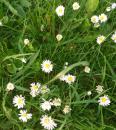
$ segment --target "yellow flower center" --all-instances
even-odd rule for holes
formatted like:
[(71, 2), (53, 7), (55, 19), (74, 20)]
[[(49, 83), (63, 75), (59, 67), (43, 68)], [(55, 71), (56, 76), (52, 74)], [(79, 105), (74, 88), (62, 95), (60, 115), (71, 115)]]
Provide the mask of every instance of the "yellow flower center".
[(36, 92), (38, 90), (38, 86), (36, 84), (34, 87), (33, 85), (33, 88)]
[(99, 38), (100, 42), (103, 42), (105, 40), (103, 39), (105, 38), (101, 37)]
[(45, 118), (44, 122), (45, 124), (49, 124), (49, 118)]
[(23, 101), (20, 97), (18, 100), (18, 104), (22, 104), (23, 102)]
[(104, 96), (101, 100), (104, 104), (107, 100)]
[(50, 66), (50, 64), (45, 64), (45, 68), (46, 66), (47, 70)]
[(27, 114), (25, 113), (21, 115), (24, 117), (27, 117)]
[(70, 76), (69, 78), (68, 76), (68, 80), (71, 81), (74, 79)]
[(103, 19), (106, 17), (102, 16), (100, 18), (101, 20), (105, 20)]
[(93, 21), (96, 22), (96, 18), (93, 18)]
[(60, 13), (62, 13), (62, 9), (60, 7), (59, 12)]

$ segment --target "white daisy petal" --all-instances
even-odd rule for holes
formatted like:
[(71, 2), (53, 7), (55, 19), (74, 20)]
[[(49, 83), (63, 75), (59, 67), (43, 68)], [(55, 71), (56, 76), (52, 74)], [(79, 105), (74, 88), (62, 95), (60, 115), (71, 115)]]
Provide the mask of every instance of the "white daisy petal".
[(19, 119), (24, 122), (28, 122), (26, 121), (32, 118), (32, 114), (31, 113), (27, 113), (27, 110), (20, 110), (20, 114), (17, 115), (19, 115)]
[(95, 15), (91, 17), (91, 22), (95, 24), (99, 22), (99, 17)]
[(8, 91), (12, 91), (15, 87), (14, 88), (14, 84), (9, 82), (7, 85), (6, 91), (7, 90)]
[(66, 114), (70, 112), (71, 110), (70, 106), (66, 105), (63, 110), (64, 114)]
[(72, 6), (73, 8), (73, 10), (77, 10), (81, 7), (80, 6), (78, 2), (74, 2)]
[(51, 110), (51, 106), (54, 104), (50, 101), (43, 101), (45, 102), (41, 103), (41, 107), (45, 112), (46, 110), (49, 111)]
[(46, 60), (44, 61), (43, 61), (41, 65), (42, 71), (46, 73), (50, 73), (53, 69), (53, 65), (50, 60)]
[(106, 37), (102, 35), (101, 34), (98, 38), (97, 36), (97, 42), (100, 46), (106, 39)]
[(13, 99), (13, 103), (15, 107), (18, 107), (18, 109), (23, 108), (25, 104), (25, 97), (24, 97), (21, 95), (16, 95)]
[(56, 127), (57, 127), (57, 125), (54, 121), (51, 116), (43, 115), (40, 119), (40, 124), (45, 128), (43, 129), (52, 130)]
[(103, 14), (101, 14), (100, 16), (99, 14), (99, 19), (101, 23), (106, 22), (108, 20), (107, 15)]
[(52, 102), (54, 106), (57, 106), (55, 107), (60, 106), (61, 106), (61, 99), (59, 98), (55, 98)]
[(98, 101), (100, 103), (98, 104), (102, 106), (106, 106), (110, 105), (111, 102), (110, 101), (109, 97), (107, 95), (103, 95), (105, 96), (100, 97)]
[(66, 83), (71, 84), (75, 82), (76, 78), (77, 77), (69, 74), (67, 76), (66, 74), (64, 78)]
[(30, 90), (31, 88), (30, 94), (32, 97), (36, 97), (40, 92), (41, 90), (41, 84), (39, 83), (31, 83), (30, 86), (31, 84)]
[(61, 17), (62, 15), (63, 17), (64, 13), (65, 7), (61, 5), (57, 7), (56, 10), (57, 15)]
[(112, 35), (111, 39), (116, 43), (116, 32)]

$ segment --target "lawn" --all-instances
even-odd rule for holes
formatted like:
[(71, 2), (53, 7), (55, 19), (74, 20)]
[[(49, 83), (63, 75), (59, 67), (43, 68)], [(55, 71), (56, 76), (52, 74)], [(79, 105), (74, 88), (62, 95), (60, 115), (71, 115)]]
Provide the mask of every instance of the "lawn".
[(115, 0), (39, 0), (0, 0), (0, 130), (116, 130), (116, 5)]

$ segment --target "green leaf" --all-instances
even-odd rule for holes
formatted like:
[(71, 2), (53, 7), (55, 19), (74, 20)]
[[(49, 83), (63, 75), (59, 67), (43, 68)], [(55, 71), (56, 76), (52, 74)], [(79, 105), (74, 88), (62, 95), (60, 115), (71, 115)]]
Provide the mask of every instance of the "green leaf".
[(14, 86), (17, 87), (15, 88), (21, 91), (24, 91), (29, 92), (29, 90), (23, 87), (18, 86)]
[(8, 23), (8, 16), (4, 16), (3, 19), (3, 23), (6, 24)]
[(27, 0), (20, 0), (21, 5), (24, 7), (30, 7), (31, 5), (31, 3)]
[(7, 71), (12, 74), (16, 73), (17, 70), (15, 65), (13, 64), (7, 64)]
[(25, 17), (26, 15), (26, 14), (22, 6), (18, 5), (17, 6), (16, 8), (17, 10), (20, 15), (20, 16)]
[(30, 65), (31, 67), (37, 58), (40, 52), (40, 48), (36, 53), (32, 55), (29, 62), (25, 67), (23, 70), (19, 71), (15, 77), (13, 78), (16, 79), (18, 78), (25, 73), (30, 67)]
[(12, 128), (12, 123), (10, 121), (6, 121), (4, 120), (0, 122), (0, 128), (6, 130), (10, 130), (8, 129)]
[(9, 2), (10, 1), (5, 0), (1, 0), (0, 2), (4, 3), (8, 8), (14, 15), (19, 15), (17, 11)]
[(99, 0), (87, 0), (86, 5), (86, 10), (89, 14), (95, 11), (97, 8), (99, 4)]
[(83, 23), (81, 27), (81, 30), (85, 30), (84, 31), (88, 30), (91, 25), (88, 18), (83, 22)]

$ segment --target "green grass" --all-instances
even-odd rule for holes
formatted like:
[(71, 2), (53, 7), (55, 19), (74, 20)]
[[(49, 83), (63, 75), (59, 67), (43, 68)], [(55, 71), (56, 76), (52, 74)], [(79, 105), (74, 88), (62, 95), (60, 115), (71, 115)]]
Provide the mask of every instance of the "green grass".
[[(43, 130), (43, 128), (40, 124), (40, 119), (43, 114), (47, 113), (53, 117), (58, 125), (57, 130), (116, 130), (116, 44), (111, 39), (111, 37), (116, 28), (116, 9), (108, 13), (104, 10), (115, 0), (101, 0), (96, 8), (92, 11), (87, 12), (88, 6), (86, 6), (87, 0), (77, 0), (80, 4), (80, 8), (77, 12), (72, 10), (72, 5), (76, 0), (27, 0), (0, 0), (0, 19), (3, 22), (3, 26), (0, 26), (0, 105), (0, 130)], [(22, 123), (18, 118), (19, 110), (13, 106), (12, 101), (13, 97), (21, 93), (26, 99), (26, 109), (33, 114), (33, 118), (26, 123)], [(51, 93), (32, 98), (29, 92), (31, 82), (39, 82), (43, 84), (48, 84)], [(62, 98), (62, 107), (54, 108), (49, 112), (43, 112), (40, 107), (40, 103), (42, 102), (42, 98), (48, 99), (52, 99), (56, 97)], [(105, 12), (108, 16), (108, 21), (100, 26), (99, 28), (94, 28), (92, 23), (90, 21), (91, 16), (100, 14)], [(68, 72), (77, 77), (75, 82), (72, 86), (58, 80), (60, 74), (64, 74)], [(49, 74), (45, 74), (41, 69), (41, 64), (44, 59), (49, 59), (53, 62), (54, 66), (53, 72)], [(106, 107), (100, 107), (97, 101), (99, 97), (104, 94), (108, 95), (111, 101), (111, 105)], [(58, 17), (55, 12), (56, 7), (61, 4), (65, 6), (65, 15), (62, 17)], [(105, 35), (107, 38), (105, 42), (100, 46), (96, 43), (96, 39), (100, 34)], [(6, 93), (6, 86), (9, 81), (15, 84), (15, 89), (11, 92)], [(101, 95), (97, 94), (95, 89), (98, 84), (103, 85), (105, 89)], [(66, 104), (70, 105), (72, 110), (69, 114), (65, 115), (62, 111), (65, 105)], [(83, 71), (85, 65), (89, 64), (92, 71), (88, 74)], [(63, 34), (63, 39), (58, 43), (55, 36), (59, 33)], [(24, 46), (23, 40), (27, 37), (31, 42), (29, 46)], [(24, 57), (27, 59), (27, 63), (25, 64), (19, 59)], [(65, 61), (69, 63), (69, 67), (64, 70)], [(87, 96), (87, 91), (92, 91), (92, 96)], [(41, 31), (41, 26), (44, 25), (44, 31)], [(95, 6), (95, 2), (90, 6)]]

